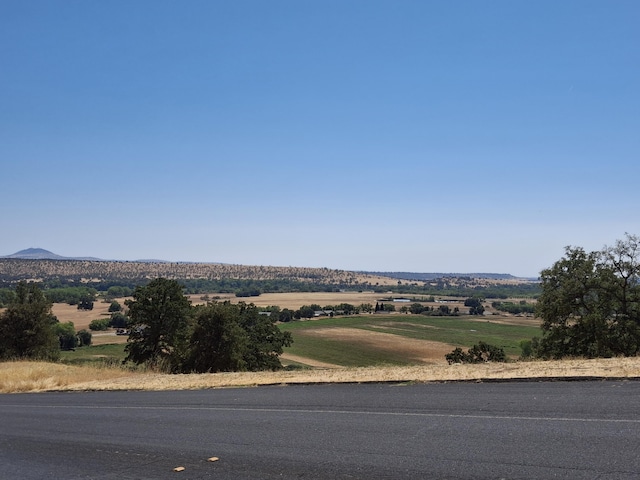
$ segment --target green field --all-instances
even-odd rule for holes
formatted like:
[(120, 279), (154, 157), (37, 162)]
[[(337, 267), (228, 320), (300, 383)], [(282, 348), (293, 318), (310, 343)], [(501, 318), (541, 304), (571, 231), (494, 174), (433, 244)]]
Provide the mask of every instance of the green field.
[(94, 365), (120, 365), (125, 357), (124, 348), (126, 344), (121, 343), (117, 344), (108, 344), (77, 348), (73, 351), (61, 351), (61, 362), (66, 364), (77, 365), (93, 364)]
[[(439, 317), (416, 315), (355, 315), (346, 317), (327, 318), (309, 321), (293, 322), (279, 325), (281, 329), (292, 333), (295, 342), (285, 352), (317, 361), (337, 365), (353, 367), (366, 366), (401, 365), (415, 365), (415, 361), (400, 348), (392, 350), (377, 348), (369, 342), (340, 339), (330, 335), (323, 336), (317, 333), (324, 331), (336, 333), (336, 329), (346, 328), (370, 331), (388, 334), (402, 338), (440, 342), (466, 349), (481, 341), (503, 348), (509, 357), (518, 357), (521, 352), (519, 344), (521, 340), (526, 340), (541, 334), (539, 327), (497, 323), (489, 317), (478, 318), (465, 316), (455, 317)], [(96, 364), (119, 365), (124, 358), (124, 344), (108, 344), (79, 348), (74, 351), (62, 352), (62, 362), (70, 364)]]
[(348, 317), (331, 318), (302, 322), (294, 322), (281, 325), (281, 329), (292, 332), (294, 345), (284, 350), (289, 353), (323, 362), (346, 366), (407, 365), (415, 363), (399, 349), (393, 352), (379, 350), (357, 342), (325, 338), (318, 338), (318, 330), (329, 329), (352, 328), (389, 334), (412, 339), (442, 342), (466, 349), (481, 341), (503, 348), (508, 356), (517, 357), (521, 354), (520, 341), (530, 339), (541, 334), (539, 327), (514, 325), (492, 322), (490, 317), (479, 320), (471, 317), (436, 317), (417, 315), (356, 315)]

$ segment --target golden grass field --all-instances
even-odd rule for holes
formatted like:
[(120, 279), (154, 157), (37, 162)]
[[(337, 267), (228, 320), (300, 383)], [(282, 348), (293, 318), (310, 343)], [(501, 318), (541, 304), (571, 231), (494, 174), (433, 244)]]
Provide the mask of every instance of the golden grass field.
[(79, 367), (39, 362), (10, 362), (0, 363), (0, 393), (61, 391), (166, 390), (186, 390), (267, 385), (313, 384), (319, 383), (418, 382), (485, 381), (526, 380), (595, 378), (640, 379), (640, 358), (628, 358), (501, 363), (474, 365), (436, 365), (378, 368), (341, 368), (270, 372), (244, 372), (209, 374), (192, 374), (178, 375), (132, 372), (114, 368)]

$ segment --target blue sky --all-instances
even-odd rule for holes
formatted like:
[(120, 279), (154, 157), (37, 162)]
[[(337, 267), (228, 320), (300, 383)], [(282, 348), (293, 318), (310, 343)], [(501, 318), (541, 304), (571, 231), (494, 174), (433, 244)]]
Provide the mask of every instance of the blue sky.
[(0, 256), (28, 247), (42, 247), (63, 255), (132, 260), (140, 258), (371, 270), (437, 272), (500, 272), (532, 277), (561, 257), (567, 244), (597, 250), (629, 233), (639, 234), (640, 206), (640, 3), (635, 1), (378, 1), (374, 0), (166, 1), (5, 1), (0, 2), (0, 209), (1, 219)]

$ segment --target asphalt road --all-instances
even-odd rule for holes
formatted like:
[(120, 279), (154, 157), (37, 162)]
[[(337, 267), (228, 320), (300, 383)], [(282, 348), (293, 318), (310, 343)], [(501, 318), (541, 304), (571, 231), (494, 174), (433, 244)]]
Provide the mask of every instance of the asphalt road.
[[(397, 385), (339, 385), (268, 387), (172, 392), (109, 392), (0, 395), (0, 479), (354, 479), (640, 479), (640, 382), (601, 382), (572, 382)], [(184, 471), (174, 472), (175, 467), (184, 467)], [(206, 461), (215, 455), (219, 461)]]

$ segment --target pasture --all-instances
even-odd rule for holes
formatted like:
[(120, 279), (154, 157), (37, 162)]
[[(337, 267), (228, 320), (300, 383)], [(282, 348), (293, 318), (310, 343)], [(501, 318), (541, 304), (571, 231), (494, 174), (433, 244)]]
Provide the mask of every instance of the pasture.
[[(510, 324), (508, 317), (434, 317), (406, 314), (362, 314), (344, 317), (324, 318), (280, 324), (280, 328), (293, 334), (294, 342), (282, 355), (282, 363), (291, 367), (322, 368), (401, 366), (439, 364), (446, 364), (444, 356), (458, 346), (466, 349), (481, 341), (504, 348), (508, 356), (516, 359), (520, 354), (519, 342), (540, 334), (539, 329), (533, 321), (528, 325)], [(79, 348), (73, 352), (63, 352), (62, 361), (69, 364), (102, 363), (116, 365), (124, 358), (123, 350), (127, 337), (99, 332), (94, 334), (94, 346)]]
[(541, 333), (534, 320), (530, 325), (509, 324), (507, 317), (451, 317), (434, 317), (406, 314), (382, 315), (378, 314), (344, 316), (283, 324), (281, 328), (292, 333), (294, 340), (293, 345), (285, 350), (284, 361), (290, 353), (302, 364), (305, 357), (312, 361), (341, 366), (359, 366), (406, 365), (446, 363), (444, 356), (456, 347), (468, 348), (481, 341), (503, 348), (508, 356), (516, 359), (521, 353), (519, 343)]
[[(444, 317), (404, 314), (397, 312), (385, 314), (363, 314), (332, 318), (324, 317), (281, 324), (281, 329), (292, 332), (294, 344), (286, 349), (282, 357), (283, 364), (295, 367), (321, 368), (418, 365), (446, 363), (444, 355), (457, 347), (466, 349), (481, 341), (504, 348), (506, 355), (516, 359), (520, 354), (519, 342), (540, 334), (539, 321), (534, 318), (499, 314), (492, 310), (488, 299), (484, 316), (448, 316)], [(374, 305), (378, 302), (393, 303), (397, 310), (410, 303), (389, 301), (395, 296), (356, 291), (350, 292), (303, 292), (263, 294), (257, 297), (239, 298), (232, 294), (210, 294), (208, 298), (219, 301), (250, 302), (262, 307), (273, 306), (295, 310), (304, 305), (316, 304), (321, 306), (345, 303), (356, 305), (367, 303)], [(92, 348), (63, 353), (63, 361), (67, 363), (111, 363), (123, 358), (122, 350), (127, 340), (127, 336), (118, 336), (111, 330), (106, 332), (93, 332), (93, 344)], [(54, 304), (53, 312), (61, 322), (72, 321), (77, 330), (87, 328), (91, 320), (107, 317), (109, 304), (97, 300), (92, 311), (84, 311), (65, 304)], [(420, 302), (435, 308), (446, 303), (452, 310), (457, 307), (463, 312), (469, 311), (462, 298), (436, 297), (433, 302)], [(205, 303), (204, 295), (189, 295), (193, 304)], [(125, 299), (119, 298), (119, 303), (124, 306)], [(411, 300), (426, 300), (420, 297)]]

